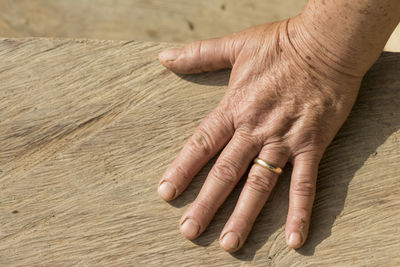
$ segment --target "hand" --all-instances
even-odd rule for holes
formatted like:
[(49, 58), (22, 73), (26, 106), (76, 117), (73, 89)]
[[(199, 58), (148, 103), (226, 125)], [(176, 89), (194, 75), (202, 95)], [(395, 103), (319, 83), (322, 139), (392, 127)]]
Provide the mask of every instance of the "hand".
[[(165, 51), (158, 56), (162, 64), (173, 71), (185, 74), (216, 70), (224, 68), (233, 68), (228, 88), (222, 101), (200, 125), (163, 176), (158, 191), (161, 197), (168, 202), (182, 193), (200, 169), (225, 146), (223, 150), (209, 174), (197, 198), (185, 212), (181, 221), (181, 231), (186, 238), (194, 239), (203, 232), (220, 206), (224, 201), (252, 163), (254, 158), (258, 157), (271, 164), (283, 168), (288, 161), (293, 165), (290, 189), (289, 211), (287, 217), (285, 234), (288, 245), (293, 248), (300, 248), (307, 238), (315, 192), (318, 167), (322, 155), (350, 112), (356, 98), (362, 77), (365, 73), (365, 68), (346, 67), (345, 60), (335, 55), (340, 55), (341, 46), (334, 50), (326, 51), (323, 39), (312, 38), (316, 33), (310, 34), (304, 28), (297, 17), (290, 20), (258, 26), (223, 38), (200, 41), (187, 45), (181, 49)], [(236, 251), (243, 245), (257, 217), (278, 179), (278, 174), (254, 163), (251, 168), (237, 204), (220, 237), (220, 243), (223, 249), (230, 252)]]

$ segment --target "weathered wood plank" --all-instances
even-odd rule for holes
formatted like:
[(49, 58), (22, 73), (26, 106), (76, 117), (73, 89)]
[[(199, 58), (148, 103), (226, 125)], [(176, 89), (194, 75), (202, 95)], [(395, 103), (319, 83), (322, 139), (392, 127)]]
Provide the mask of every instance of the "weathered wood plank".
[[(101, 39), (122, 40), (132, 40), (166, 42), (184, 42), (221, 36), (228, 34), (256, 25), (284, 19), (295, 15), (299, 13), (307, 1), (303, 0), (204, 0), (200, 1), (180, 0), (81, 0), (77, 1), (63, 0), (0, 0), (0, 37), (59, 37)], [(400, 25), (385, 46), (385, 51), (400, 51)]]
[(187, 42), (193, 40), (215, 37), (235, 32), (254, 25), (283, 19), (297, 14), (305, 4), (306, 0), (206, 0), (199, 1), (181, 0), (81, 0), (77, 1), (63, 0), (12, 0), (0, 0), (0, 36), (9, 37), (59, 37), (124, 40), (157, 41)]
[(228, 71), (180, 77), (164, 69), (157, 61), (157, 54), (169, 44), (134, 42), (33, 39), (2, 39), (0, 46), (0, 265), (124, 265), (227, 265), (248, 264), (285, 266), (341, 264), (369, 265), (400, 264), (400, 169), (400, 54), (384, 54), (365, 79), (355, 108), (328, 150), (320, 167), (317, 198), (314, 207), (310, 237), (304, 248), (296, 251), (286, 248), (283, 229), (287, 210), (289, 170), (281, 178), (272, 196), (257, 221), (254, 229), (243, 249), (232, 255), (219, 250), (218, 239), (219, 233), (234, 206), (240, 186), (223, 206), (207, 231), (193, 243), (180, 236), (178, 221), (184, 209), (196, 196), (211, 164), (204, 168), (184, 194), (170, 205), (160, 200), (155, 191), (161, 175), (195, 127), (207, 113), (215, 107), (223, 94), (229, 75)]

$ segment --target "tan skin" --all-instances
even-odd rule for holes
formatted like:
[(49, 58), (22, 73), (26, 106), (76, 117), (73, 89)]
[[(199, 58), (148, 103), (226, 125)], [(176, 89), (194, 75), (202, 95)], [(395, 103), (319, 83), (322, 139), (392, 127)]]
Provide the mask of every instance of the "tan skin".
[(294, 166), (291, 178), (289, 208), (285, 230), (288, 246), (299, 249), (304, 243), (308, 234), (317, 178), (318, 166), (325, 150), (349, 114), (357, 96), (362, 77), (377, 58), (390, 34), (400, 19), (400, 0), (353, 0), (350, 7), (347, 0), (310, 0), (303, 12), (294, 18), (251, 28), (222, 38), (196, 42), (177, 50), (168, 50), (159, 55), (160, 63), (173, 71), (186, 74), (232, 68), (231, 78), (224, 98), (211, 114), (201, 123), (175, 160), (163, 175), (158, 191), (163, 200), (169, 201), (179, 196), (185, 189), (199, 170), (214, 156), (222, 150), (196, 199), (184, 213), (180, 225), (182, 234), (189, 239), (197, 238), (205, 229), (219, 208), (244, 174), (248, 167), (252, 166), (235, 208), (221, 233), (220, 240), (221, 247), (228, 252), (234, 252), (243, 245), (258, 215), (268, 198), (278, 178), (278, 174), (251, 162), (258, 157), (273, 165), (284, 167), (287, 162)]

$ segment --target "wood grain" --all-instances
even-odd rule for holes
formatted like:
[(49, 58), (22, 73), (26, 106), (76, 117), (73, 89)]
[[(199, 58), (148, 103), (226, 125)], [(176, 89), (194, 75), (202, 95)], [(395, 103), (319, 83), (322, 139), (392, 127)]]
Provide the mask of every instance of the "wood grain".
[[(188, 42), (196, 40), (222, 36), (256, 25), (288, 18), (296, 15), (301, 11), (307, 0), (206, 0), (199, 1), (179, 0), (83, 0), (76, 1), (63, 0), (0, 0), (0, 37), (59, 37), (122, 40), (132, 40), (166, 42)], [(400, 24), (387, 43), (385, 50), (400, 52)]]
[(160, 176), (203, 117), (215, 107), (223, 95), (229, 76), (229, 71), (185, 76), (178, 76), (164, 69), (157, 61), (157, 53), (170, 45), (157, 43), (136, 42), (39, 39), (0, 39), (0, 266), (130, 266), (134, 265), (159, 266), (219, 266), (240, 265), (277, 266), (316, 266), (327, 265), (350, 266), (400, 265), (400, 79), (400, 54), (384, 53), (365, 78), (355, 108), (326, 153), (320, 167), (317, 196), (313, 212), (310, 238), (302, 249), (293, 250), (286, 247), (284, 239), (284, 223), (286, 219), (290, 166), (285, 172), (260, 216), (246, 244), (237, 254), (223, 253), (218, 244), (219, 233), (233, 208), (240, 191), (240, 185), (222, 207), (206, 232), (193, 243), (184, 239), (179, 233), (178, 222), (186, 206), (194, 200), (212, 163), (205, 167), (183, 195), (169, 205), (158, 198), (156, 189)]
[(130, 40), (134, 38), (141, 41), (186, 42), (201, 39), (221, 36), (231, 33), (259, 24), (284, 19), (298, 14), (307, 0), (204, 0), (200, 1), (178, 0), (83, 0), (76, 1), (64, 0), (0, 0), (0, 36), (9, 37), (60, 37), (123, 40)]

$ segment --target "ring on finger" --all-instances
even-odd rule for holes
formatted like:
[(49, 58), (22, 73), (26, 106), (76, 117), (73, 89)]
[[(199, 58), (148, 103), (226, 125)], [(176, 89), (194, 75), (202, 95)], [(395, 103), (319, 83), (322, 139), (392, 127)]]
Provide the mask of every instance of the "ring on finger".
[(254, 163), (271, 171), (279, 175), (280, 174), (282, 173), (282, 168), (279, 167), (269, 163), (265, 161), (258, 157), (254, 159)]

